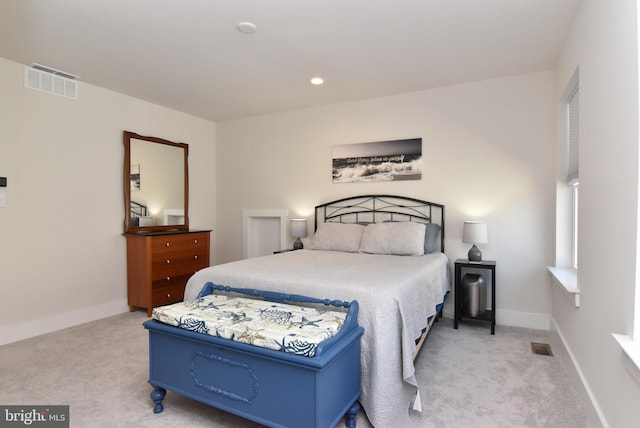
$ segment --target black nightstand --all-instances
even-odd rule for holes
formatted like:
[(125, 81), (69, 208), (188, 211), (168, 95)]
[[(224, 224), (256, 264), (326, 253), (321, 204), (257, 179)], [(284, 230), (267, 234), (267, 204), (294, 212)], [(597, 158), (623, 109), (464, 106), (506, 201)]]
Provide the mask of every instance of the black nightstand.
[[(466, 259), (459, 259), (455, 261), (455, 274), (454, 278), (455, 290), (455, 299), (454, 328), (458, 329), (458, 322), (464, 318), (480, 320), (489, 322), (491, 326), (491, 335), (495, 334), (495, 313), (496, 303), (495, 294), (496, 286), (495, 282), (496, 262), (492, 261), (471, 262)], [(487, 310), (488, 303), (492, 306)]]
[(286, 252), (295, 251), (297, 250), (294, 249), (282, 249), (284, 250), (274, 251), (273, 254), (278, 254)]

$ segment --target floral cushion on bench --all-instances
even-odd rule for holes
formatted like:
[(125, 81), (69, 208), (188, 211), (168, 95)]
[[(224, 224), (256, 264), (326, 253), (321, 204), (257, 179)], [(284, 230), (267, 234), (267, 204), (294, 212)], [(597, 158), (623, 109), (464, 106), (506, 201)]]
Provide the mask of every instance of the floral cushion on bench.
[(214, 294), (205, 296), (197, 299), (154, 308), (152, 318), (164, 323), (176, 326), (180, 328), (284, 352), (310, 357), (314, 356), (319, 343), (334, 336), (341, 328), (345, 320), (346, 312), (272, 302), (247, 298)]

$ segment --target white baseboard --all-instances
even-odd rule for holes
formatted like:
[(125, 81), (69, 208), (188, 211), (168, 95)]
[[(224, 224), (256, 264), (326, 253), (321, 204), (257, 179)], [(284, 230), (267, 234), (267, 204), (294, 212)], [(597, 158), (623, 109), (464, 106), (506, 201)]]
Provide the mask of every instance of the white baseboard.
[(568, 355), (575, 370), (578, 375), (586, 393), (592, 405), (597, 417), (604, 428), (610, 428), (599, 405), (576, 359), (564, 336), (553, 318), (551, 319), (553, 331), (557, 332), (560, 339)]
[(78, 310), (63, 313), (4, 327), (0, 327), (0, 345), (6, 344), (26, 339), (59, 330), (119, 314), (129, 311), (126, 298)]
[[(544, 314), (522, 312), (499, 310), (496, 311), (496, 325), (500, 325), (527, 328), (541, 330), (550, 330), (550, 315)], [(454, 318), (454, 309), (453, 305), (445, 305), (443, 312), (443, 316), (450, 318)]]
[[(127, 301), (124, 299), (70, 312), (63, 313), (44, 318), (5, 327), (0, 327), (0, 345), (6, 344), (62, 329), (122, 313), (128, 311)], [(550, 316), (543, 314), (498, 310), (496, 314), (496, 324), (500, 325), (520, 327), (542, 330), (550, 330)], [(453, 305), (445, 305), (443, 312), (445, 316), (453, 318)]]
[(496, 324), (501, 325), (534, 329), (541, 330), (550, 330), (550, 315), (545, 314), (512, 311), (506, 310), (497, 310), (496, 315)]

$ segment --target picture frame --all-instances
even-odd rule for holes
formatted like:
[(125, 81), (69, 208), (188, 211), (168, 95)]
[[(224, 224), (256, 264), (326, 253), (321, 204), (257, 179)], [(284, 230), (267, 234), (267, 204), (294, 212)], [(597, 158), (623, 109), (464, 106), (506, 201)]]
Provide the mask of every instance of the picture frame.
[(364, 143), (337, 145), (333, 147), (332, 164), (332, 183), (386, 182), (393, 181), (422, 180), (422, 138), (407, 139)]

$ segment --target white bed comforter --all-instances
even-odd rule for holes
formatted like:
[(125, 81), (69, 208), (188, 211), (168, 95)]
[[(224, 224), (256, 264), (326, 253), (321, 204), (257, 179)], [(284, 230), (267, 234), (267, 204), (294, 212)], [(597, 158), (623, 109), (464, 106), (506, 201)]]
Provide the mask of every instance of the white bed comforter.
[(441, 252), (421, 256), (397, 256), (305, 250), (300, 250), (213, 266), (199, 271), (190, 278), (185, 288), (185, 300), (193, 300), (208, 281), (222, 285), (307, 295), (311, 297), (359, 301), (360, 310), (358, 320), (364, 331), (362, 342), (362, 395), (360, 401), (371, 423), (378, 428), (413, 426), (409, 416), (409, 409), (417, 392), (417, 386), (412, 356), (415, 349), (415, 339), (419, 337), (428, 317), (434, 315), (445, 294), (450, 288), (448, 258)]

